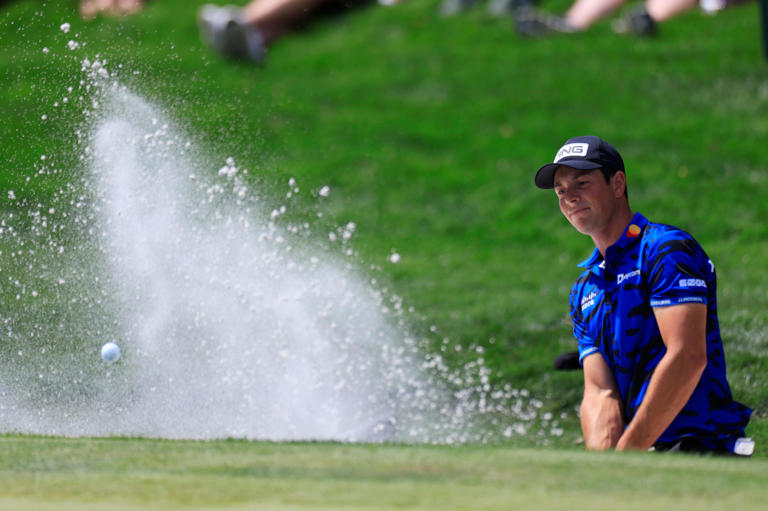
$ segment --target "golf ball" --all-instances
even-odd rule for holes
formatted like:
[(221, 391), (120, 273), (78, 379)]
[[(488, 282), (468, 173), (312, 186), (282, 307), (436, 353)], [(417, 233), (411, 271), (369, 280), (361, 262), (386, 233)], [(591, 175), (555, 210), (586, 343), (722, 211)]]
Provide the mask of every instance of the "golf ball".
[(119, 359), (121, 354), (119, 346), (113, 342), (108, 342), (102, 346), (101, 351), (101, 356), (104, 361), (109, 362), (113, 362)]

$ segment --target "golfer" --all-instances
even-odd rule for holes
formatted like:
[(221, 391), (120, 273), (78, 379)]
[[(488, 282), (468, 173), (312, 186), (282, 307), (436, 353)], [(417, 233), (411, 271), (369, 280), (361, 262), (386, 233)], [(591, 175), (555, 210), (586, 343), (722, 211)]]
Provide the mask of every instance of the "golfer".
[(596, 136), (570, 138), (557, 152), (553, 162), (538, 169), (534, 182), (541, 189), (554, 189), (562, 213), (578, 232), (590, 236), (596, 246), (591, 256), (578, 266), (585, 268), (570, 292), (570, 314), (584, 372), (584, 393), (579, 415), (587, 449), (646, 450), (673, 450), (751, 455), (754, 444), (743, 436), (752, 410), (733, 400), (727, 380), (723, 345), (720, 336), (717, 314), (715, 265), (690, 234), (675, 227), (654, 223), (629, 208), (625, 164), (616, 149)]

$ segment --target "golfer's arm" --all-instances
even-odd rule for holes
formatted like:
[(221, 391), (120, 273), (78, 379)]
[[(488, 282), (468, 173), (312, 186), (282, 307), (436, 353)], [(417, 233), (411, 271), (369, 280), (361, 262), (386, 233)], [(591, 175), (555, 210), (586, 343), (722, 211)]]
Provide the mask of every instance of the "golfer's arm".
[(696, 387), (707, 364), (706, 329), (707, 310), (705, 304), (686, 304), (674, 306), (654, 308), (654, 313), (667, 351), (656, 368), (647, 388), (645, 396), (635, 415), (616, 446), (618, 450), (633, 449), (646, 450), (653, 445), (686, 404)]
[(619, 392), (613, 375), (603, 357), (599, 352), (583, 358), (584, 378), (584, 395), (580, 410), (580, 417), (586, 448), (594, 450), (603, 450), (610, 449), (615, 447), (624, 429)]

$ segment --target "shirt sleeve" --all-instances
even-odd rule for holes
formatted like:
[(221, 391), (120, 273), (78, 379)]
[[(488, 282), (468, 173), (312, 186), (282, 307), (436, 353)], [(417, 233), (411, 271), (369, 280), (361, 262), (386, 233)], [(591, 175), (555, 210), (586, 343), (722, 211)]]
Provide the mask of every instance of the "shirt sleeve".
[(708, 300), (708, 288), (713, 276), (710, 269), (711, 264), (700, 245), (690, 236), (680, 231), (670, 231), (659, 238), (655, 244), (648, 251), (648, 269), (647, 276), (650, 293), (650, 307), (657, 307), (693, 303), (699, 303), (706, 304)]
[[(589, 335), (588, 324), (588, 320), (584, 316), (583, 312), (586, 308), (582, 306), (582, 294), (577, 283), (572, 289), (569, 298), (569, 305), (573, 326), (573, 334), (577, 341), (579, 356), (579, 361), (581, 364), (584, 357), (599, 351), (596, 340)], [(585, 304), (589, 304), (590, 297), (587, 297)]]

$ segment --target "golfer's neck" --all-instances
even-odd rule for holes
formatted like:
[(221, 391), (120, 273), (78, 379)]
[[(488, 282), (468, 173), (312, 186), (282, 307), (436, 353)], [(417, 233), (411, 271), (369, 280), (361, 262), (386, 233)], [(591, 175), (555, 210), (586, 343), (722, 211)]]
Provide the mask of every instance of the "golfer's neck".
[(604, 258), (605, 257), (606, 249), (618, 241), (633, 218), (633, 213), (628, 206), (619, 209), (610, 219), (605, 228), (596, 233), (592, 234), (591, 237), (596, 247)]

